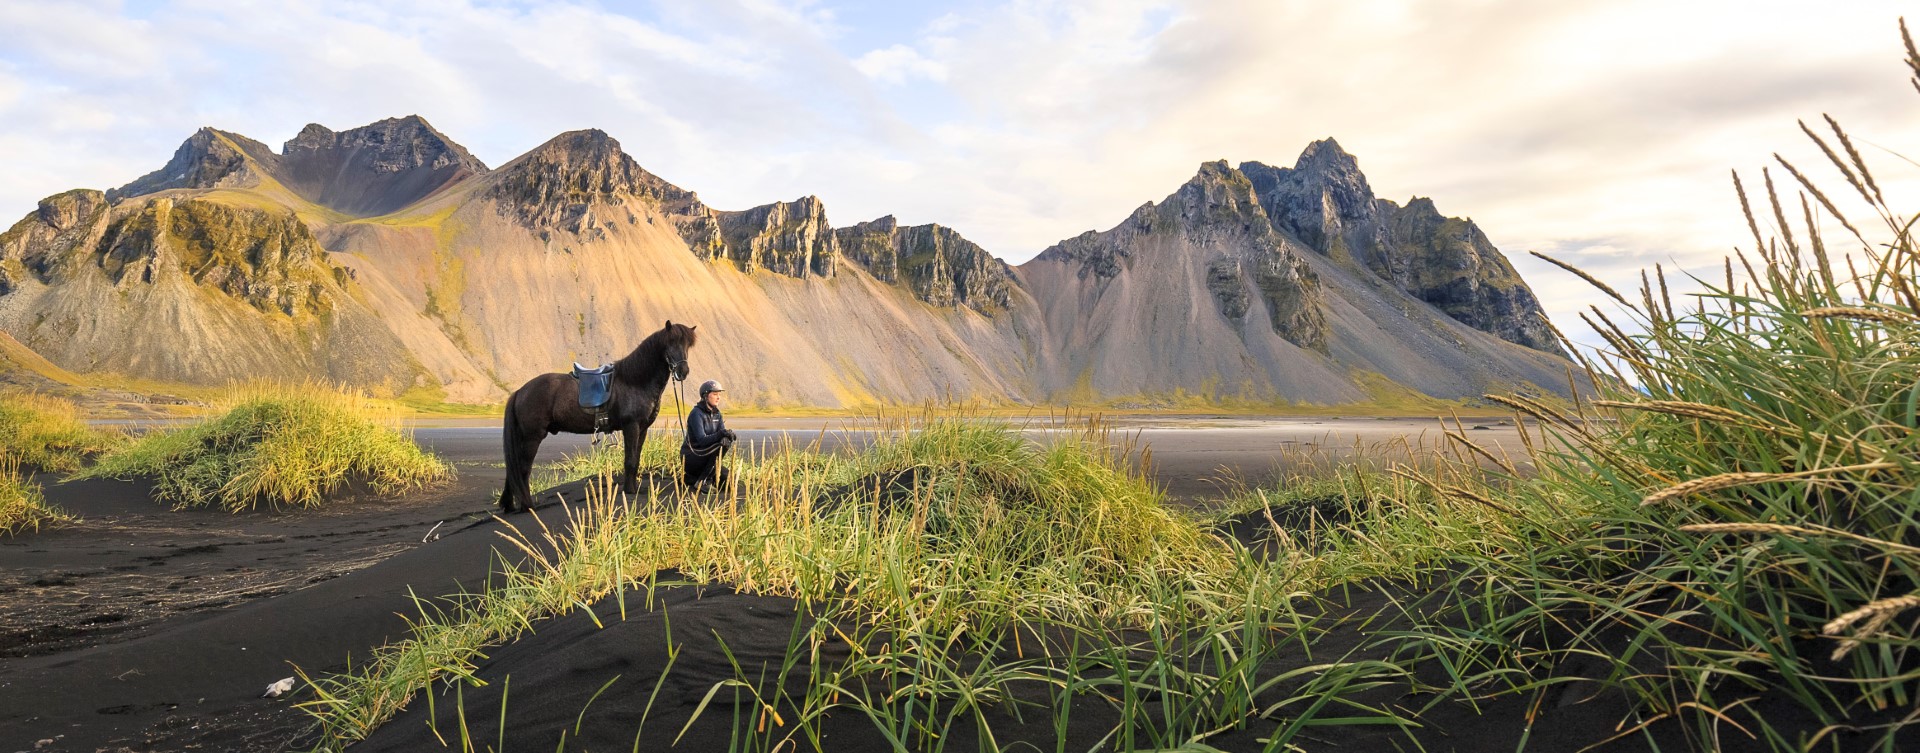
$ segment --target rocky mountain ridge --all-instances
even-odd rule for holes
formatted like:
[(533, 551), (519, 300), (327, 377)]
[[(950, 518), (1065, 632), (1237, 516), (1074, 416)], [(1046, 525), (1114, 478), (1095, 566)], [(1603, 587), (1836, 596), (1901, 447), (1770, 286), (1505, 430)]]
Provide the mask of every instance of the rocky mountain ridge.
[[(833, 405), (957, 396), (1023, 401), (1188, 395), (1321, 403), (1367, 400), (1370, 373), (1427, 396), (1465, 397), (1493, 384), (1533, 384), (1554, 392), (1564, 364), (1530, 291), (1472, 221), (1443, 217), (1427, 198), (1400, 205), (1374, 196), (1353, 158), (1328, 139), (1309, 146), (1292, 169), (1211, 161), (1163, 201), (1146, 203), (1113, 229), (1070, 237), (1015, 268), (941, 224), (902, 226), (892, 216), (835, 228), (818, 196), (723, 211), (644, 169), (609, 134), (593, 129), (565, 133), (492, 170), (416, 115), (339, 132), (309, 124), (277, 154), (260, 142), (208, 127), (192, 134), (163, 168), (111, 191), (57, 194), (0, 238), (0, 328), (38, 351), (52, 336), (44, 309), (61, 301), (82, 307), (103, 288), (73, 280), (150, 286), (143, 304), (198, 311), (179, 358), (133, 358), (133, 367), (103, 363), (97, 353), (128, 348), (100, 342), (48, 349), (56, 365), (186, 381), (220, 381), (222, 369), (184, 368), (183, 359), (220, 359), (264, 335), (286, 364), (398, 390), (437, 385), (455, 399), (492, 400), (546, 363), (617, 347), (659, 314), (727, 324), (714, 362), (764, 384), (765, 402)], [(317, 363), (356, 352), (382, 354), (379, 369)], [(352, 337), (286, 335), (303, 327), (324, 333), (346, 321), (372, 328)]]
[[(290, 208), (237, 204), (169, 192), (114, 202), (101, 191), (81, 189), (50, 197), (34, 212), (0, 235), (0, 327), (37, 353), (75, 372), (110, 371), (140, 378), (201, 383), (225, 383), (269, 379), (300, 380), (316, 378), (405, 389), (416, 385), (418, 365), (355, 294), (351, 270), (335, 266), (308, 226)], [(212, 179), (219, 183), (237, 172), (229, 171)]]
[(106, 198), (116, 201), (127, 197), (144, 195), (171, 189), (206, 189), (253, 186), (270, 177), (279, 165), (279, 156), (264, 144), (242, 136), (204, 126), (186, 140), (163, 167), (122, 186), (105, 192)]
[(1523, 346), (1564, 357), (1564, 352), (1546, 324), (1540, 304), (1507, 261), (1472, 221), (1441, 216), (1430, 198), (1415, 197), (1405, 206), (1375, 196), (1355, 158), (1330, 138), (1309, 144), (1291, 170), (1248, 161), (1238, 168), (1250, 178), (1276, 228), (1293, 236), (1318, 253), (1364, 271), (1476, 328)]
[(1325, 298), (1315, 274), (1301, 261), (1301, 247), (1276, 231), (1253, 190), (1252, 181), (1223, 161), (1204, 163), (1196, 175), (1165, 200), (1140, 206), (1125, 223), (1105, 233), (1088, 232), (1044, 250), (1035, 260), (1078, 263), (1083, 273), (1105, 278), (1117, 277), (1144, 235), (1173, 233), (1183, 235), (1190, 246), (1206, 249), (1207, 287), (1222, 316), (1237, 323), (1248, 315), (1251, 296), (1261, 298), (1272, 331), (1291, 343), (1305, 348), (1324, 349), (1327, 332), (1323, 311)]
[(917, 299), (941, 307), (965, 306), (988, 316), (1012, 305), (1015, 283), (1010, 266), (950, 228), (935, 224), (901, 227), (892, 215), (833, 231), (844, 255), (881, 280), (889, 283), (904, 282)]
[(285, 143), (279, 156), (281, 181), (308, 200), (355, 217), (380, 216), (408, 206), (470, 176), (487, 173), (486, 165), (416, 115), (385, 120), (339, 133), (318, 124), (308, 124), (299, 134)]

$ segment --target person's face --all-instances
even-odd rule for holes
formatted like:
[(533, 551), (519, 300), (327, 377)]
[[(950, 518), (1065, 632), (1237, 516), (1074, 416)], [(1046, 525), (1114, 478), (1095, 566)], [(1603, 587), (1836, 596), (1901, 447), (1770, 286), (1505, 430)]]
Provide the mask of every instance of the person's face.
[(722, 399), (724, 393), (719, 391), (707, 393), (705, 397), (707, 404), (712, 408), (720, 408)]

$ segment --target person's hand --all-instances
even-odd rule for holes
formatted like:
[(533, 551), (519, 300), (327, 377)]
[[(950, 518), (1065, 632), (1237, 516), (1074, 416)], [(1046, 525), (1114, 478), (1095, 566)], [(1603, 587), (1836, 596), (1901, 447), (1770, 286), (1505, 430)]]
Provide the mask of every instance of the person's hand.
[(727, 441), (737, 441), (737, 434), (731, 429), (723, 430), (723, 435)]

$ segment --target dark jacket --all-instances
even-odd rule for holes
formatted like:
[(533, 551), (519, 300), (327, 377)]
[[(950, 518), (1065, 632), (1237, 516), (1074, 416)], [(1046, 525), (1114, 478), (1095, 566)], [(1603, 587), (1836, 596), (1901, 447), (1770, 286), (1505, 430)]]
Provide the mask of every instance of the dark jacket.
[(681, 449), (682, 456), (695, 455), (711, 455), (716, 446), (726, 440), (727, 431), (724, 425), (724, 418), (718, 409), (710, 408), (704, 400), (694, 406), (687, 419), (685, 439)]

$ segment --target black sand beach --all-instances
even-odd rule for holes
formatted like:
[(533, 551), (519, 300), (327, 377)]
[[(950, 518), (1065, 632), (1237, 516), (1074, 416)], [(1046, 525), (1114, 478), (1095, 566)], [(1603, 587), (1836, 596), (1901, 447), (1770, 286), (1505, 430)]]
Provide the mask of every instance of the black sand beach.
[[(416, 438), (459, 466), (457, 483), (394, 500), (356, 499), (322, 509), (248, 512), (165, 509), (141, 482), (91, 481), (62, 484), (45, 477), (48, 499), (81, 516), (79, 525), (0, 540), (0, 751), (297, 750), (309, 717), (291, 705), (311, 695), (261, 699), (265, 686), (300, 670), (318, 676), (361, 663), (375, 647), (403, 639), (422, 599), (481, 588), (497, 567), (519, 561), (490, 515), (499, 480), (497, 428), (476, 425), (418, 427)], [(1154, 476), (1178, 503), (1194, 503), (1236, 483), (1261, 483), (1300, 458), (1341, 456), (1355, 445), (1439, 435), (1436, 421), (1210, 419), (1185, 429), (1172, 419), (1121, 428), (1152, 448)], [(552, 750), (552, 724), (581, 713), (584, 697), (618, 674), (620, 688), (638, 684), (666, 646), (653, 611), (608, 621), (600, 604), (604, 633), (580, 614), (542, 624), (534, 636), (494, 652), (482, 675), (515, 676), (511, 703), (524, 744)], [(659, 601), (690, 648), (673, 672), (647, 733), (679, 729), (708, 688), (733, 672), (710, 651), (718, 634), (740, 658), (782, 653), (795, 620), (793, 602), (710, 587), (664, 588)], [(411, 750), (423, 739), (419, 703), (357, 750)], [(801, 444), (820, 435), (821, 421), (741, 421), (743, 439), (766, 443), (785, 433)], [(631, 695), (596, 707), (597, 728), (632, 745)], [(541, 521), (564, 526), (558, 500), (582, 497), (578, 483), (541, 494)], [(688, 751), (724, 744), (728, 714), (709, 712), (714, 725), (680, 743)], [(542, 461), (585, 446), (584, 437), (553, 437), (543, 449)], [(1487, 444), (1514, 441), (1511, 426), (1486, 429)], [(859, 433), (826, 432), (824, 444), (859, 443)], [(864, 720), (846, 719), (849, 738), (871, 728)], [(499, 702), (484, 691), (466, 696), (468, 703), (481, 704)], [(1092, 712), (1078, 717), (1091, 730), (1100, 717)]]

